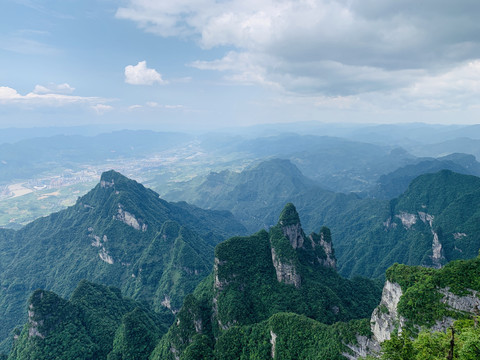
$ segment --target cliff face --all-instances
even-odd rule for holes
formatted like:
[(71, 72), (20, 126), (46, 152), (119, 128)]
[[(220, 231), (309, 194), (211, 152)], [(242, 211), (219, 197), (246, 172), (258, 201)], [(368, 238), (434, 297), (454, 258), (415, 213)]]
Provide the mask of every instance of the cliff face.
[(298, 214), (293, 204), (289, 203), (285, 207), (281, 215), (276, 229), (272, 229), (270, 239), (272, 262), (276, 272), (277, 280), (282, 283), (294, 285), (296, 288), (300, 288), (302, 281), (299, 266), (299, 255), (308, 260), (312, 265), (319, 264), (323, 266), (335, 269), (336, 265), (336, 261), (331, 240), (330, 230), (324, 226), (319, 234), (313, 233), (307, 237), (302, 228)]
[(103, 359), (110, 358), (109, 353), (113, 351), (114, 358), (134, 358), (124, 352), (128, 349), (135, 354), (135, 359), (143, 360), (147, 359), (160, 335), (166, 332), (166, 328), (160, 326), (160, 317), (140, 303), (122, 297), (118, 289), (95, 284), (83, 280), (79, 284), (72, 296), (68, 301), (49, 291), (41, 290), (36, 290), (29, 299), (28, 308), (28, 321), (21, 333), (15, 340), (13, 349), (9, 357), (10, 360), (31, 359), (83, 359)]
[(402, 295), (402, 290), (399, 284), (387, 280), (383, 288), (381, 301), (378, 307), (373, 312), (371, 318), (371, 328), (374, 341), (380, 343), (386, 340), (389, 340), (391, 335), (395, 328), (401, 329), (405, 323), (405, 319), (398, 314), (398, 304)]
[[(330, 231), (324, 227), (319, 232), (306, 236), (302, 229), (297, 212), (292, 204), (287, 204), (277, 225), (247, 237), (233, 237), (215, 246), (214, 272), (196, 288), (193, 296), (187, 297), (183, 306), (177, 315), (177, 320), (159, 344), (151, 358), (155, 360), (183, 358), (185, 353), (202, 344), (202, 351), (207, 351), (220, 349), (234, 347), (242, 352), (255, 351), (251, 358), (281, 357), (285, 347), (295, 347), (299, 352), (298, 356), (288, 355), (287, 358), (313, 358), (302, 353), (303, 348), (292, 343), (302, 341), (296, 335), (316, 337), (316, 331), (329, 332), (322, 340), (336, 344), (329, 350), (322, 349), (325, 358), (336, 358), (330, 354), (338, 355), (338, 349), (345, 346), (337, 337), (340, 330), (331, 328), (327, 324), (365, 318), (370, 315), (380, 297), (380, 289), (372, 281), (365, 279), (348, 280), (341, 277), (335, 270), (335, 260)], [(317, 354), (325, 345), (316, 338), (311, 342), (315, 349), (312, 354)], [(369, 333), (369, 321), (362, 321), (358, 328), (366, 330), (360, 335), (364, 337)], [(305, 326), (313, 331), (307, 335), (296, 330)], [(359, 340), (357, 345), (359, 354), (365, 352)], [(227, 351), (228, 356), (219, 358), (241, 358)], [(261, 336), (256, 340), (250, 341), (250, 336)], [(297, 328), (290, 321), (303, 324)], [(264, 347), (266, 340), (272, 346)], [(338, 325), (344, 329), (347, 333), (346, 325)], [(272, 321), (277, 325), (271, 326)], [(257, 345), (263, 349), (258, 350)]]
[(478, 273), (480, 269), (480, 258), (468, 260), (461, 260), (448, 263), (445, 267), (438, 269), (419, 267), (412, 267), (396, 264), (387, 271), (387, 280), (384, 286), (380, 303), (373, 312), (371, 318), (371, 330), (373, 334), (372, 339), (377, 346), (383, 342), (391, 339), (392, 333), (396, 332), (401, 333), (405, 326), (419, 330), (428, 329), (433, 332), (437, 331), (446, 332), (454, 323), (456, 319), (474, 316), (478, 316), (480, 305), (478, 278)]
[(103, 173), (99, 185), (79, 199), (75, 205), (61, 211), (36, 220), (19, 230), (11, 233), (3, 230), (0, 234), (0, 254), (8, 254), (8, 262), (0, 261), (0, 305), (0, 352), (10, 350), (2, 347), (11, 330), (27, 320), (27, 310), (24, 305), (27, 301), (33, 287), (56, 292), (61, 298), (70, 296), (81, 278), (118, 287), (128, 296), (148, 302), (158, 311), (175, 313), (180, 309), (184, 297), (210, 272), (214, 247), (221, 240), (231, 236), (244, 233), (245, 229), (228, 212), (202, 210), (186, 203), (169, 203), (159, 198), (158, 194), (114, 171)]
[(271, 249), (272, 258), (272, 262), (275, 269), (277, 280), (281, 283), (294, 285), (296, 288), (300, 288), (301, 284), (301, 277), (293, 260), (282, 260), (277, 254), (273, 246)]

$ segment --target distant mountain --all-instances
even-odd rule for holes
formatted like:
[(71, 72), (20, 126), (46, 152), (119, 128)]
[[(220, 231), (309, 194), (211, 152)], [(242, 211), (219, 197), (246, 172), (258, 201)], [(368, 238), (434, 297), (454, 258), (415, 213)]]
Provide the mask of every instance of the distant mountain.
[[(340, 325), (333, 329), (316, 321), (331, 324), (335, 322), (368, 317), (379, 298), (379, 288), (371, 281), (359, 278), (352, 280), (344, 279), (336, 273), (334, 253), (328, 228), (322, 228), (319, 232), (306, 236), (301, 227), (298, 214), (293, 204), (286, 204), (278, 223), (267, 232), (263, 230), (249, 237), (234, 237), (216, 246), (214, 271), (186, 300), (177, 317), (177, 321), (157, 346), (151, 357), (153, 359), (184, 359), (213, 358), (214, 353), (217, 359), (268, 358), (273, 354), (275, 358), (310, 358), (318, 348), (325, 347), (324, 354), (336, 354), (331, 359), (340, 358), (341, 348), (347, 349), (341, 340)], [(316, 345), (301, 343), (289, 348), (295, 338), (302, 341), (317, 329), (321, 331)], [(367, 322), (355, 322), (354, 329), (362, 328)], [(352, 328), (349, 333), (356, 334)]]
[(192, 138), (187, 135), (180, 133), (163, 133), (148, 131), (139, 131), (124, 130), (92, 136), (93, 137), (74, 135), (58, 135), (50, 137), (41, 137), (22, 140), (18, 142), (0, 144), (0, 185), (14, 180), (24, 180), (34, 176), (44, 171), (50, 171), (56, 167), (66, 166), (73, 167), (81, 165), (92, 164), (110, 159), (139, 157), (156, 152), (165, 150), (175, 145), (186, 143)]
[(20, 324), (25, 318), (24, 304), (29, 294), (39, 288), (54, 291), (63, 297), (69, 296), (82, 279), (119, 287), (125, 295), (150, 303), (156, 311), (172, 312), (179, 309), (185, 296), (210, 272), (214, 246), (227, 237), (245, 233), (244, 227), (235, 220), (230, 212), (222, 211), (206, 211), (184, 203), (169, 203), (159, 198), (158, 194), (114, 171), (102, 174), (100, 183), (86, 195), (80, 198), (74, 206), (35, 221), (16, 231), (0, 229), (0, 282), (2, 286), (0, 294), (0, 339), (4, 340), (15, 325)]
[(368, 195), (378, 198), (390, 199), (398, 196), (406, 190), (411, 181), (420, 175), (428, 173), (434, 173), (444, 169), (463, 174), (470, 175), (480, 176), (480, 164), (473, 155), (456, 153), (435, 159), (425, 159), (413, 164), (409, 164), (379, 178), (378, 182), (374, 189)]
[[(235, 216), (251, 231), (255, 227), (268, 229), (274, 225), (274, 214), (280, 212), (282, 206), (281, 201), (292, 201), (303, 215), (303, 226), (308, 231), (316, 231), (324, 225), (331, 228), (336, 246), (339, 272), (345, 276), (363, 275), (369, 277), (382, 277), (386, 269), (395, 262), (416, 265), (438, 266), (454, 259), (465, 259), (475, 256), (480, 246), (480, 239), (476, 235), (480, 230), (474, 223), (477, 210), (473, 202), (466, 204), (468, 197), (476, 196), (480, 178), (446, 171), (422, 175), (413, 181), (405, 193), (392, 200), (361, 198), (354, 194), (342, 194), (324, 190), (302, 175), (299, 170), (285, 160), (273, 159), (241, 173), (213, 173), (201, 182), (191, 182), (189, 192), (172, 194), (179, 197), (192, 195), (192, 202), (216, 209), (231, 209)], [(422, 172), (439, 167), (451, 166), (466, 172), (478, 172), (478, 163), (469, 155), (454, 154), (441, 159), (422, 162), (416, 167), (408, 167), (391, 176), (392, 182), (397, 184), (399, 189), (403, 184), (401, 173), (406, 172), (406, 179), (413, 177), (416, 172)], [(456, 194), (434, 209), (430, 206), (433, 199), (441, 200), (452, 194)], [(432, 246), (437, 236), (442, 248), (441, 255), (433, 255), (439, 245)], [(406, 199), (417, 199), (416, 203), (404, 206)], [(454, 223), (448, 221), (448, 217), (459, 220)], [(408, 222), (409, 215), (413, 224)]]
[(119, 289), (94, 284), (83, 280), (77, 287), (68, 301), (49, 291), (37, 290), (32, 294), (27, 304), (28, 312), (28, 322), (15, 340), (13, 349), (8, 359), (12, 360), (83, 359), (120, 359), (133, 358), (146, 360), (160, 337), (168, 330), (162, 325), (165, 321), (157, 314), (141, 303), (122, 297)]
[(444, 156), (455, 153), (462, 153), (471, 154), (475, 156), (476, 158), (480, 158), (480, 139), (476, 138), (471, 138), (468, 136), (461, 136), (463, 137), (454, 138), (439, 142), (436, 142), (432, 144), (416, 146), (411, 149), (412, 153), (418, 156), (426, 156), (437, 157)]
[(269, 158), (280, 158), (287, 159), (297, 166), (304, 175), (312, 179), (324, 188), (339, 192), (358, 192), (366, 190), (375, 183), (379, 176), (392, 171), (411, 162), (415, 157), (397, 146), (387, 145), (378, 145), (336, 137), (309, 135), (299, 135), (295, 133), (284, 133), (278, 135), (262, 137), (258, 137), (251, 139), (235, 136), (214, 135), (201, 139), (201, 146), (208, 152), (217, 153), (219, 157), (223, 157), (227, 154), (245, 159), (262, 160)]
[[(297, 167), (287, 160), (277, 159), (271, 159), (260, 163), (239, 173), (227, 170), (218, 173), (212, 172), (207, 177), (198, 178), (184, 184), (179, 190), (170, 192), (164, 195), (165, 199), (176, 200), (187, 199), (191, 203), (208, 209), (229, 210), (252, 232), (260, 228), (268, 228), (276, 223), (278, 214), (286, 203), (291, 201), (297, 193), (302, 193), (315, 186), (315, 182), (304, 176)], [(330, 193), (319, 188), (320, 192)]]

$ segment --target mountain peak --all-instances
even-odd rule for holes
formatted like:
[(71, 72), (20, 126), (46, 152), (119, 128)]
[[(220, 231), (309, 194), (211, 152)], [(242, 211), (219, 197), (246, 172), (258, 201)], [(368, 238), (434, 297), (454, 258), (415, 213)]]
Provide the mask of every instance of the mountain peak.
[(284, 208), (281, 214), (280, 213), (279, 224), (282, 226), (296, 225), (299, 224), (300, 226), (300, 220), (299, 215), (295, 207), (292, 203), (287, 203)]
[(102, 173), (100, 180), (101, 186), (105, 188), (106, 187), (111, 187), (116, 184), (127, 181), (133, 181), (120, 173), (114, 170), (110, 170)]

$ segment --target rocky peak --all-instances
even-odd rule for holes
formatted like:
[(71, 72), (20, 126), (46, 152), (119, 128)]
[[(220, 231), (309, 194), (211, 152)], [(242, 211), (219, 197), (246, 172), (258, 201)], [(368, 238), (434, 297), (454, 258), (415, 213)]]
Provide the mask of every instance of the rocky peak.
[(28, 337), (38, 337), (44, 339), (48, 334), (48, 330), (54, 327), (62, 318), (61, 314), (66, 305), (66, 301), (54, 293), (49, 291), (41, 290), (36, 290), (31, 296), (28, 303), (28, 323), (29, 327), (28, 332)]
[(129, 178), (118, 172), (113, 170), (108, 170), (110, 171), (103, 172), (100, 179), (100, 187), (104, 189), (112, 189), (116, 191), (126, 190), (131, 191), (132, 189), (143, 190), (147, 189), (141, 184), (134, 180)]
[[(333, 248), (330, 229), (325, 226), (321, 228), (319, 235), (313, 233), (308, 236), (310, 240), (314, 251), (316, 255), (316, 261), (322, 265), (330, 268), (336, 269), (336, 259)], [(317, 251), (318, 248), (321, 251)], [(321, 254), (323, 256), (318, 256)]]
[(300, 219), (295, 207), (292, 203), (288, 203), (284, 208), (280, 216), (279, 223), (281, 227), (283, 234), (289, 241), (291, 245), (294, 249), (303, 248), (305, 240), (305, 235), (301, 226)]
[(287, 203), (282, 211), (281, 215), (280, 213), (279, 224), (282, 226), (296, 225), (300, 225), (300, 219), (295, 207), (292, 203)]

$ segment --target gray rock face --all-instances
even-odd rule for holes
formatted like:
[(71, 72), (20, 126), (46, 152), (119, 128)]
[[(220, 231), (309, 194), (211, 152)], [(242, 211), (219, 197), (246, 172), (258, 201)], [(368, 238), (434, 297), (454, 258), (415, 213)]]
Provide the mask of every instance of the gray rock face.
[(137, 230), (142, 230), (140, 231), (145, 232), (147, 229), (147, 225), (140, 220), (139, 220), (132, 214), (124, 210), (122, 205), (118, 203), (118, 210), (117, 214), (115, 218), (120, 221), (121, 221), (127, 225), (132, 227)]
[(380, 349), (379, 343), (365, 336), (357, 335), (356, 336), (357, 344), (345, 344), (350, 351), (351, 352), (343, 352), (342, 355), (349, 360), (357, 360), (371, 354), (375, 354), (379, 353)]
[(434, 268), (441, 268), (443, 263), (445, 260), (445, 258), (443, 254), (443, 249), (442, 245), (439, 240), (438, 235), (435, 231), (432, 230), (433, 237), (432, 246), (432, 263)]
[(281, 261), (277, 255), (274, 248), (271, 248), (272, 260), (276, 272), (277, 280), (280, 282), (287, 284), (293, 284), (298, 289), (301, 285), (301, 278), (294, 264), (289, 262)]
[(271, 351), (271, 355), (272, 359), (275, 358), (276, 350), (276, 343), (277, 335), (271, 330), (270, 329), (270, 333), (271, 339), (270, 337), (270, 342), (272, 346)]
[(114, 185), (114, 181), (112, 178), (111, 182), (103, 180), (100, 181), (100, 184), (102, 188), (109, 188), (114, 186), (115, 184)]
[(451, 308), (458, 311), (466, 312), (476, 314), (480, 309), (480, 300), (478, 296), (478, 291), (473, 290), (469, 289), (470, 295), (463, 296), (459, 296), (452, 293), (448, 287), (446, 288), (439, 289), (439, 292), (444, 296), (441, 301), (446, 304)]
[[(378, 345), (384, 341), (389, 340), (394, 329), (397, 327), (400, 333), (405, 323), (406, 319), (399, 315), (397, 310), (398, 304), (402, 295), (402, 291), (400, 285), (387, 280), (384, 286), (380, 304), (373, 312), (371, 318), (371, 328), (374, 335), (372, 340)], [(451, 292), (449, 288), (443, 288), (437, 290), (443, 297), (440, 301), (448, 306), (451, 310), (473, 314), (477, 314), (480, 309), (480, 303), (479, 292), (472, 290), (467, 290), (471, 293), (462, 297)], [(453, 323), (455, 319), (445, 316), (442, 320), (437, 320), (434, 326), (429, 330), (434, 331), (441, 331), (445, 332)]]
[(42, 334), (41, 334), (38, 328), (39, 326), (43, 326), (43, 320), (35, 321), (35, 313), (33, 304), (31, 304), (30, 303), (28, 312), (28, 316), (29, 332), (28, 330), (29, 335), (27, 335), (31, 338), (32, 337), (39, 337), (43, 339), (46, 337)]
[(405, 323), (405, 319), (398, 314), (397, 307), (403, 293), (399, 284), (391, 282), (387, 280), (382, 291), (382, 296), (380, 304), (373, 312), (371, 318), (371, 329), (373, 333), (373, 340), (379, 343), (390, 339), (391, 334), (397, 326), (400, 332), (402, 327)]
[(416, 222), (417, 220), (417, 216), (414, 214), (412, 214), (404, 212), (400, 212), (400, 214), (396, 215), (395, 216), (400, 219), (403, 225), (406, 229), (410, 229)]
[(313, 241), (313, 236), (309, 236), (312, 242), (312, 246), (315, 248), (317, 246), (321, 246), (327, 256), (326, 259), (318, 259), (319, 263), (326, 267), (330, 267), (334, 269), (336, 269), (336, 257), (335, 259), (332, 243), (330, 242), (325, 241), (324, 236), (324, 234), (322, 233), (318, 244), (315, 244), (314, 239)]
[(295, 249), (299, 248), (303, 248), (305, 240), (304, 233), (300, 223), (298, 223), (293, 225), (283, 226), (282, 229), (284, 236), (288, 239), (289, 239), (291, 246)]

